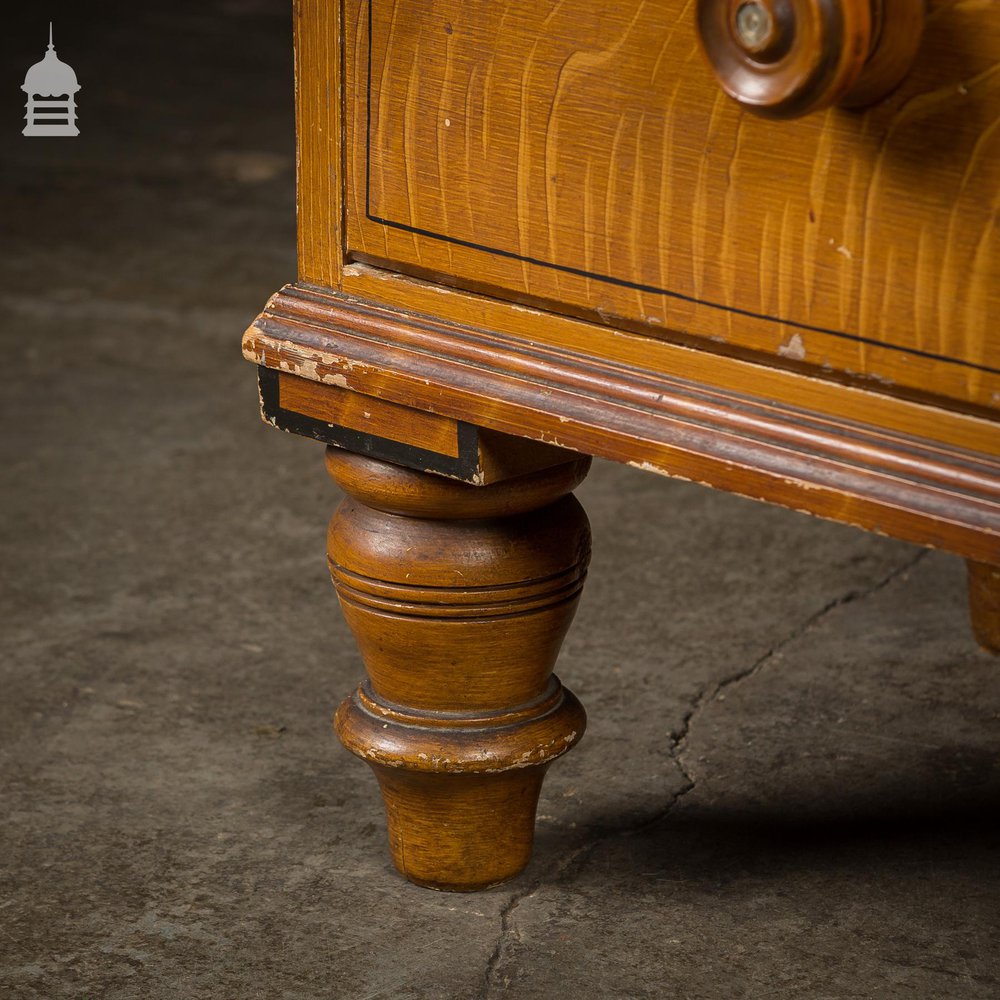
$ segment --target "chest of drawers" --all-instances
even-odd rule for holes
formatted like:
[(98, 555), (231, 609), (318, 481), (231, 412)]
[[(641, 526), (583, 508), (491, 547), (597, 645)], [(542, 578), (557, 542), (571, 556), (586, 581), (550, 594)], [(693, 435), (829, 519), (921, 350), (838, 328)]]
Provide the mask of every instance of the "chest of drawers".
[(258, 365), (264, 417), (275, 426), (326, 442), (328, 469), (349, 495), (330, 523), (329, 558), (341, 605), (360, 646), (369, 677), (336, 714), (341, 740), (375, 769), (385, 800), (394, 861), (411, 880), (442, 888), (478, 888), (513, 876), (528, 859), (538, 789), (547, 765), (581, 737), (585, 714), (551, 672), (587, 571), (588, 523), (572, 493), (593, 454), (955, 552), (968, 559), (973, 626), (983, 646), (1000, 647), (1000, 293), (997, 216), (1000, 199), (1000, 9), (996, 5), (912, 0), (569, 2), (526, 0), (301, 0), (295, 6), (300, 273), (269, 302), (243, 339), (246, 357)]

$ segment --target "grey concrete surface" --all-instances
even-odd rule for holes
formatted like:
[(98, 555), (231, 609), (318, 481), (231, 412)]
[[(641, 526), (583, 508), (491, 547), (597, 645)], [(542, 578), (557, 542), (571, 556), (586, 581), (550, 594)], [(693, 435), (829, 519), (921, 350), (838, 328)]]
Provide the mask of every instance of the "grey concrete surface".
[(57, 50), (79, 72), (80, 139), (22, 140), (15, 77), (42, 54), (46, 25), (27, 11), (10, 25), (3, 105), (0, 327), (7, 378), (2, 396), (0, 559), (0, 997), (16, 1000), (248, 1000), (471, 1000), (475, 998), (995, 998), (1000, 996), (1000, 834), (1000, 664), (975, 648), (966, 625), (962, 565), (955, 558), (601, 462), (580, 492), (596, 534), (592, 576), (558, 671), (589, 708), (591, 728), (580, 747), (551, 770), (540, 806), (536, 859), (518, 882), (475, 896), (438, 894), (406, 885), (390, 868), (374, 781), (332, 738), (328, 717), (361, 671), (324, 571), (324, 526), (338, 497), (322, 471), (320, 446), (266, 429), (257, 419), (253, 370), (239, 357), (239, 336), (267, 295), (295, 273), (289, 20), (284, 2), (212, 2), (129, 9), (81, 5), (55, 9)]

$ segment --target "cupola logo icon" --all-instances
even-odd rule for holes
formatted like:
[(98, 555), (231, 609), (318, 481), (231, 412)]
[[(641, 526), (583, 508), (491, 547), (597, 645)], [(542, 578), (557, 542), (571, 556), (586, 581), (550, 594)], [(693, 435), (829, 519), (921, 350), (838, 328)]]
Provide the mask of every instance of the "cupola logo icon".
[(27, 94), (25, 136), (76, 136), (80, 134), (76, 122), (75, 94), (81, 89), (73, 69), (57, 57), (52, 39), (52, 25), (50, 21), (48, 47), (43, 59), (30, 67), (27, 72), (21, 89)]

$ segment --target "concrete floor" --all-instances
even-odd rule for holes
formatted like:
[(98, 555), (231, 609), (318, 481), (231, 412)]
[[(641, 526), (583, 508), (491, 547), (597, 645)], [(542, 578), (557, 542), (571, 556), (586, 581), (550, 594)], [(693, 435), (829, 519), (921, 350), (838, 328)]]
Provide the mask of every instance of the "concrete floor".
[(592, 578), (558, 670), (591, 712), (584, 743), (551, 771), (541, 800), (536, 858), (518, 882), (477, 896), (440, 895), (403, 883), (387, 860), (380, 801), (368, 772), (334, 742), (328, 718), (361, 671), (324, 570), (324, 525), (338, 497), (322, 471), (320, 446), (266, 429), (257, 419), (254, 372), (239, 356), (239, 336), (269, 293), (294, 274), (290, 26), (284, 2), (183, 2), (161, 12), (134, 4), (116, 19), (83, 4), (55, 14), (57, 50), (81, 76), (79, 140), (21, 139), (18, 77), (43, 51), (46, 26), (24, 13), (9, 26), (0, 166), (3, 359), (0, 695), (0, 998), (90, 1000), (512, 998), (992, 998), (1000, 997), (1000, 664), (976, 649), (967, 630), (961, 561), (851, 529), (600, 462), (580, 492), (596, 534)]

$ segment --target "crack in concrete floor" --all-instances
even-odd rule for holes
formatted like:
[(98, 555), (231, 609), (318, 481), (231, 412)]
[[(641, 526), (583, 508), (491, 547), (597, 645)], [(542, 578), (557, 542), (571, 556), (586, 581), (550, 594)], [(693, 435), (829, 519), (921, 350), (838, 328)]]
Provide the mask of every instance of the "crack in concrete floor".
[(756, 659), (751, 665), (705, 687), (694, 698), (677, 734), (672, 739), (671, 755), (684, 780), (683, 784), (654, 815), (639, 822), (607, 829), (570, 852), (546, 872), (532, 880), (523, 890), (513, 893), (500, 912), (500, 928), (496, 944), (489, 957), (484, 973), (482, 986), (476, 1000), (489, 1000), (509, 984), (499, 981), (501, 965), (516, 941), (520, 940), (514, 918), (517, 909), (546, 886), (570, 881), (581, 872), (595, 849), (612, 839), (636, 835), (663, 821), (696, 785), (683, 761), (695, 721), (728, 689), (753, 678), (783, 649), (802, 636), (836, 609), (871, 597), (914, 568), (927, 556), (930, 550), (922, 549), (866, 589), (850, 591), (833, 599), (808, 617)]

